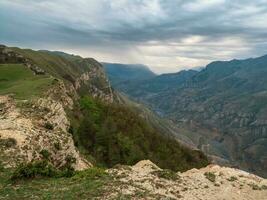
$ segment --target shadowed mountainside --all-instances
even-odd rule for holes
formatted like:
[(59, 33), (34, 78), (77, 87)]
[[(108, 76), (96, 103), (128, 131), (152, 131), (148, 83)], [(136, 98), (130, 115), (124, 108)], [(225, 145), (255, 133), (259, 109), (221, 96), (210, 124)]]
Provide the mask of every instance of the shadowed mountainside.
[(128, 64), (108, 63), (102, 63), (104, 67), (109, 79), (112, 83), (114, 85), (130, 84), (133, 81), (138, 81), (148, 79), (156, 76), (147, 66), (139, 64)]
[[(266, 177), (267, 167), (267, 99), (267, 55), (262, 57), (244, 60), (220, 61), (214, 62), (206, 66), (206, 68), (199, 72), (191, 71), (183, 71), (178, 73), (162, 75), (148, 80), (133, 83), (130, 85), (117, 86), (117, 88), (135, 99), (147, 105), (155, 111), (173, 121), (182, 130), (178, 133), (187, 137), (201, 149), (207, 153), (214, 156), (215, 161), (221, 163), (238, 166), (243, 169), (251, 171)], [(174, 76), (175, 81), (171, 81)]]

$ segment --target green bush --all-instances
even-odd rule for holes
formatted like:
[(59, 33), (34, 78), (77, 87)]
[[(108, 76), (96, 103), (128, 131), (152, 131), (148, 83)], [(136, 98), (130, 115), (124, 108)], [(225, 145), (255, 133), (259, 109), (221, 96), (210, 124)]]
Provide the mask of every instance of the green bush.
[(204, 174), (207, 179), (212, 182), (215, 182), (216, 177), (214, 173), (212, 172), (205, 172)]
[(46, 122), (44, 126), (45, 128), (49, 130), (53, 130), (54, 128), (54, 127), (50, 122)]
[(63, 174), (61, 175), (65, 177), (69, 177), (73, 176), (75, 171), (73, 167), (73, 164), (76, 163), (76, 158), (71, 155), (67, 155), (65, 159), (66, 163), (65, 164), (61, 169)]
[(32, 162), (27, 164), (23, 164), (19, 165), (15, 171), (13, 173), (11, 177), (11, 180), (16, 180), (33, 178), (40, 177), (54, 177), (58, 175), (58, 173), (56, 169), (50, 164), (46, 161), (35, 161), (37, 162)]
[(180, 179), (180, 177), (174, 172), (172, 170), (164, 169), (165, 170), (160, 170), (152, 172), (152, 174), (153, 174), (159, 177), (159, 178), (163, 178), (168, 180), (172, 180), (175, 181)]
[(49, 159), (51, 155), (51, 154), (48, 150), (44, 149), (40, 151), (41, 156), (42, 154), (43, 159), (48, 160), (49, 160)]
[(16, 181), (16, 180), (27, 179), (35, 178), (40, 177), (52, 177), (56, 178), (63, 177), (72, 177), (75, 173), (74, 169), (73, 168), (69, 166), (65, 166), (60, 169), (55, 168), (53, 165), (46, 160), (42, 160), (40, 161), (36, 161), (25, 164), (21, 164), (16, 168), (11, 177), (11, 180)]
[(54, 145), (55, 149), (59, 151), (60, 150), (62, 150), (62, 146), (61, 146), (60, 142), (58, 142), (54, 143)]
[(103, 177), (108, 175), (103, 168), (101, 168), (94, 167), (81, 171), (77, 171), (73, 177), (73, 179), (94, 179)]
[(58, 170), (58, 174), (57, 177), (72, 177), (75, 173), (75, 171), (73, 167), (64, 167), (66, 168), (62, 168), (59, 172)]

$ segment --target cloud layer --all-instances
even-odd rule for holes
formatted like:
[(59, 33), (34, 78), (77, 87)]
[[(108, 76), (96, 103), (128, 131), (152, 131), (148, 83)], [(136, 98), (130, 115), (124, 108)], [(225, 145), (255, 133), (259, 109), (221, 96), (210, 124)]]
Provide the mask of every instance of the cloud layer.
[(165, 72), (171, 72), (196, 66), (202, 66), (214, 60), (223, 60), (235, 58), (243, 58), (267, 54), (267, 0), (194, 0), (190, 1), (186, 0), (68, 0), (0, 0), (0, 43), (10, 45), (41, 49), (61, 50), (95, 58), (101, 61), (129, 63), (142, 63), (148, 65), (153, 70), (160, 73)]

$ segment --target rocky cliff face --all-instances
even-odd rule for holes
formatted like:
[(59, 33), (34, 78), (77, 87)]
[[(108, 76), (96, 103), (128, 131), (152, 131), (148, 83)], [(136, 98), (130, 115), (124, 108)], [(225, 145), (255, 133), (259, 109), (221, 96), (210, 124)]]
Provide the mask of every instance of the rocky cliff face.
[[(0, 148), (1, 154), (0, 158), (4, 165), (13, 167), (21, 163), (42, 159), (45, 155), (49, 155), (49, 159), (54, 166), (60, 168), (69, 160), (73, 160), (73, 167), (77, 170), (82, 170), (92, 165), (82, 157), (74, 145), (72, 136), (69, 132), (70, 124), (66, 111), (73, 109), (74, 102), (79, 100), (81, 95), (90, 95), (109, 103), (113, 102), (113, 93), (102, 66), (96, 61), (92, 59), (85, 59), (69, 55), (68, 57), (55, 55), (50, 52), (40, 52), (0, 46), (0, 64), (23, 64), (33, 72), (37, 76), (45, 75), (54, 78), (53, 83), (41, 95), (21, 100), (16, 99), (15, 97), (9, 94), (0, 96)], [(6, 77), (4, 81), (8, 81), (10, 77)]]
[[(100, 68), (100, 70), (96, 67), (93, 68), (89, 71), (91, 72), (84, 72), (80, 77), (75, 80), (74, 86), (76, 90), (80, 90), (83, 86), (83, 85), (87, 85), (90, 80), (93, 83), (99, 81), (100, 83), (96, 84), (98, 85), (92, 84), (88, 87), (88, 91), (93, 97), (102, 99), (104, 101), (112, 103), (114, 99), (113, 94), (110, 83), (109, 82), (105, 75), (104, 71)], [(97, 78), (99, 80), (96, 80), (96, 76)]]
[(77, 97), (77, 93), (89, 94), (93, 96), (101, 99), (108, 102), (113, 102), (113, 93), (109, 82), (106, 76), (103, 66), (95, 60), (91, 58), (83, 58), (63, 53), (58, 55), (58, 52), (40, 51), (35, 51), (27, 49), (10, 48), (2, 45), (0, 47), (0, 64), (17, 63), (22, 63), (30, 69), (37, 75), (47, 74), (59, 79), (64, 80), (65, 88), (69, 94), (73, 97)]
[(52, 164), (54, 164), (57, 168), (63, 166), (66, 162), (66, 160), (71, 158), (75, 160), (73, 167), (78, 170), (84, 169), (90, 166), (88, 162), (80, 156), (73, 143), (72, 136), (68, 131), (70, 123), (61, 103), (48, 98), (41, 98), (33, 100), (27, 100), (20, 102), (16, 102), (12, 97), (6, 96), (0, 96), (0, 103), (1, 107), (0, 116), (0, 132), (1, 154), (1, 161), (8, 167), (13, 167), (21, 163), (29, 162), (33, 160), (38, 160), (43, 158), (45, 152), (49, 154), (49, 158)]

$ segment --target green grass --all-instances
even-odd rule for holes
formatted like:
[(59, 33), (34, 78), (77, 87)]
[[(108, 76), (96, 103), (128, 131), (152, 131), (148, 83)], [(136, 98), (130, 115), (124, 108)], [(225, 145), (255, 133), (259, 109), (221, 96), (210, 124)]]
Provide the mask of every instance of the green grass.
[[(30, 49), (10, 48), (13, 51), (21, 55), (30, 60), (38, 66), (50, 74), (58, 78), (64, 78), (64, 75), (68, 75), (73, 78), (79, 76), (83, 71), (84, 73), (84, 69), (80, 64), (75, 61), (78, 60), (81, 62), (82, 58), (69, 55), (68, 57), (64, 57), (51, 53), (53, 52), (43, 51), (35, 51)], [(84, 68), (88, 70), (88, 67)]]
[(79, 199), (93, 199), (96, 197), (101, 197), (105, 191), (104, 186), (111, 183), (111, 177), (107, 174), (101, 169), (92, 168), (78, 173), (74, 176), (70, 178), (38, 178), (27, 180), (22, 180), (18, 182), (14, 183), (10, 182), (11, 170), (4, 169), (4, 171), (0, 171), (0, 199), (10, 200), (14, 200), (19, 199), (19, 200), (44, 199), (60, 199), (64, 200)]
[(13, 94), (15, 95), (15, 98), (20, 99), (27, 99), (33, 96), (38, 96), (42, 94), (47, 88), (53, 84), (53, 80), (54, 79), (49, 76), (45, 75), (34, 75), (32, 71), (25, 66), (21, 64), (0, 64), (0, 95)]

